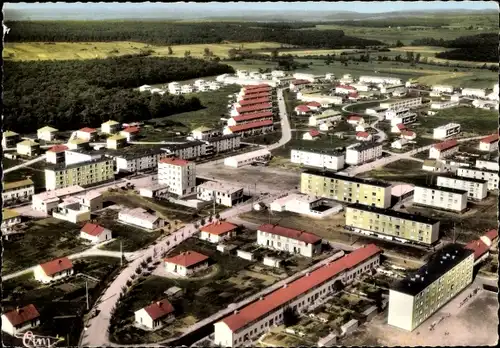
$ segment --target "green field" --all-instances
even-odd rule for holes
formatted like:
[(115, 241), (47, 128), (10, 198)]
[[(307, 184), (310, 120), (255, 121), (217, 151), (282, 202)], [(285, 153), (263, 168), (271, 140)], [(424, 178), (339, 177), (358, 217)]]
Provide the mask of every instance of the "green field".
[(84, 59), (107, 58), (120, 56), (130, 54), (139, 54), (141, 51), (152, 50), (151, 56), (184, 57), (185, 51), (190, 51), (192, 57), (203, 57), (205, 48), (209, 48), (215, 56), (222, 58), (226, 58), (230, 49), (237, 49), (242, 46), (246, 49), (269, 49), (282, 47), (282, 44), (269, 42), (215, 44), (175, 45), (170, 46), (172, 49), (172, 55), (168, 54), (168, 46), (158, 46), (137, 42), (119, 41), (117, 42), (81, 42), (77, 43), (65, 42), (50, 43), (38, 42), (12, 43), (5, 43), (3, 53), (3, 58), (16, 61), (25, 60), (63, 60)]
[(439, 126), (452, 122), (460, 124), (462, 131), (461, 135), (465, 137), (470, 137), (495, 133), (498, 128), (498, 112), (468, 107), (458, 107), (438, 111), (436, 115), (421, 117), (419, 119), (418, 125), (410, 126), (419, 136), (428, 137), (432, 137), (433, 129)]

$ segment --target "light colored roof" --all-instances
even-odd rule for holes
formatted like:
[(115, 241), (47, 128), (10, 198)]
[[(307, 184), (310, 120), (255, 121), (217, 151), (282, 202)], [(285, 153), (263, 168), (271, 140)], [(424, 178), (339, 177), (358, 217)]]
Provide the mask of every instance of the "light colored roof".
[(88, 143), (89, 141), (85, 139), (77, 138), (73, 139), (72, 139), (68, 141), (68, 144), (79, 144)]
[(117, 134), (113, 135), (107, 138), (107, 140), (125, 140), (126, 138), (125, 136)]
[(33, 200), (40, 200), (44, 201), (57, 199), (60, 197), (75, 194), (86, 190), (80, 186), (76, 185), (75, 185), (51, 191), (46, 191), (33, 196)]
[(34, 185), (34, 182), (30, 179), (26, 179), (22, 180), (13, 182), (3, 182), (3, 187), (4, 191), (14, 189), (21, 187), (29, 186)]
[(272, 202), (272, 203), (276, 203), (282, 206), (288, 202), (293, 201), (297, 201), (311, 203), (317, 201), (318, 199), (317, 197), (301, 194), (294, 193), (289, 195), (279, 198)]
[(228, 193), (230, 194), (238, 191), (243, 189), (243, 187), (238, 185), (234, 185), (230, 183), (226, 183), (213, 181), (207, 181), (198, 186), (199, 187), (208, 190), (213, 190), (217, 192), (221, 192)]
[(116, 125), (120, 123), (118, 122), (113, 120), (109, 120), (105, 122), (101, 125)]
[(396, 185), (392, 187), (391, 188), (391, 195), (398, 197), (408, 193), (414, 190), (414, 189), (413, 185), (403, 184), (399, 184), (401, 185)]
[(17, 145), (26, 146), (30, 146), (30, 147), (39, 145), (38, 143), (30, 139), (27, 139), (21, 142), (17, 143)]
[(80, 132), (89, 133), (93, 133), (97, 131), (96, 129), (87, 127), (85, 127), (78, 130)]
[(2, 210), (2, 219), (5, 220), (15, 218), (21, 215), (17, 212), (13, 210), (4, 208)]
[(56, 132), (59, 130), (49, 126), (44, 126), (46, 127), (43, 127), (37, 130), (37, 132)]
[(142, 220), (147, 221), (152, 223), (159, 219), (159, 217), (155, 215), (148, 213), (145, 209), (138, 207), (140, 208), (128, 209), (124, 209), (118, 214), (121, 215), (126, 215), (134, 217)]
[(208, 127), (204, 126), (201, 126), (196, 128), (191, 132), (207, 132), (212, 131), (212, 129)]
[(11, 131), (7, 131), (3, 132), (3, 138), (6, 138), (15, 136), (19, 135), (18, 133)]

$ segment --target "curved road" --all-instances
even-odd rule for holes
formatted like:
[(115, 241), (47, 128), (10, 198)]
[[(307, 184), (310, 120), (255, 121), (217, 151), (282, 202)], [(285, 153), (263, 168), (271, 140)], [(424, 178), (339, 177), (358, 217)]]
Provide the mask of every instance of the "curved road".
[[(377, 128), (376, 129), (376, 124), (380, 121), (384, 119), (384, 117), (378, 117), (375, 121), (370, 124), (369, 126), (377, 131), (376, 135), (378, 138), (377, 142), (383, 142), (387, 140), (387, 134), (381, 130)], [(374, 101), (363, 101), (365, 102), (360, 102), (343, 106), (342, 111), (351, 113), (355, 115), (367, 115), (364, 113), (356, 112), (352, 112), (348, 110), (347, 111), (347, 107), (357, 105), (374, 103)], [(387, 98), (376, 102), (381, 103), (391, 99)]]
[(32, 160), (27, 161), (23, 163), (9, 168), (4, 170), (4, 173), (8, 173), (31, 165), (35, 163), (39, 162), (45, 159), (46, 155), (41, 155), (41, 156), (36, 158)]

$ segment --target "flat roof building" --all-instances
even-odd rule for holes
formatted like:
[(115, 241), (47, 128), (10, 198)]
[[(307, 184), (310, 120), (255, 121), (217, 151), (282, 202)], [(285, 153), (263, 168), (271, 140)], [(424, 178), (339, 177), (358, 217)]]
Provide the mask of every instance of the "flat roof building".
[(413, 203), (419, 205), (461, 213), (467, 208), (467, 196), (468, 192), (465, 190), (443, 187), (435, 185), (424, 185), (420, 184), (415, 186), (414, 191), (414, 198)]

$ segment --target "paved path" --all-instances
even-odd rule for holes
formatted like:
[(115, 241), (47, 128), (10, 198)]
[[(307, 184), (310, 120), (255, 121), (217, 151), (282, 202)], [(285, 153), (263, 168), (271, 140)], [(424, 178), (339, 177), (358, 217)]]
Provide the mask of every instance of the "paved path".
[(46, 155), (44, 154), (32, 160), (27, 161), (15, 166), (9, 168), (4, 170), (4, 174), (20, 169), (24, 167), (27, 167), (35, 163), (45, 160)]
[(287, 112), (283, 94), (283, 88), (279, 88), (277, 91), (278, 103), (279, 113), (281, 121), (281, 127), (282, 137), (278, 142), (268, 146), (267, 147), (268, 150), (271, 151), (284, 145), (289, 142), (292, 138), (292, 136), (289, 118)]

